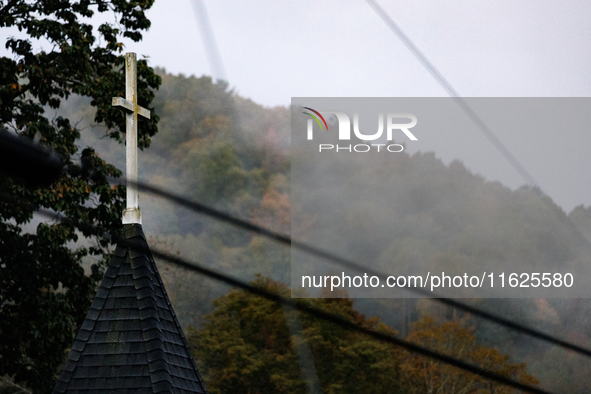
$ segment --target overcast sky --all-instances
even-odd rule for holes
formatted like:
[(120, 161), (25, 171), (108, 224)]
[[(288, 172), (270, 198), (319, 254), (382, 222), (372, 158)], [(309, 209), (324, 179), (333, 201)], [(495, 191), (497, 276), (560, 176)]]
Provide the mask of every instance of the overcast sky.
[[(237, 93), (266, 106), (289, 105), (291, 98), (308, 96), (395, 97), (448, 96), (445, 92), (364, 0), (204, 1), (227, 80)], [(585, 1), (439, 1), (378, 0), (383, 7), (462, 96), (493, 97), (589, 97), (591, 92), (591, 2)], [(565, 130), (553, 136), (543, 136), (508, 147), (528, 168), (547, 193), (567, 210), (581, 203), (591, 205), (590, 159), (587, 153), (591, 140), (586, 133), (571, 138)], [(128, 43), (126, 50), (149, 56), (151, 65), (163, 67), (173, 74), (220, 76), (221, 72), (210, 67), (192, 0), (157, 0), (148, 15), (153, 24), (141, 43)], [(469, 168), (492, 180), (499, 180), (512, 188), (525, 182), (510, 170), (505, 173), (486, 172), (492, 166), (459, 155)], [(552, 156), (552, 174), (539, 166), (548, 161), (547, 150), (558, 146), (561, 154)], [(481, 144), (466, 148), (474, 151), (493, 149), (484, 138)], [(535, 145), (549, 138), (554, 145)], [(448, 163), (452, 158), (441, 151), (440, 156)], [(13, 32), (4, 29), (0, 35), (2, 39)], [(502, 131), (496, 133), (503, 139)]]
[[(205, 1), (211, 25), (228, 79), (240, 94), (264, 105), (288, 105), (292, 96), (446, 96), (446, 94), (364, 0), (276, 1)], [(382, 6), (463, 96), (588, 96), (591, 91), (591, 49), (591, 3), (584, 1), (501, 1), (403, 1), (379, 0)], [(209, 65), (191, 0), (157, 0), (149, 15), (153, 26), (142, 43), (127, 48), (150, 56), (153, 65), (164, 66), (169, 72), (200, 75), (213, 73)]]

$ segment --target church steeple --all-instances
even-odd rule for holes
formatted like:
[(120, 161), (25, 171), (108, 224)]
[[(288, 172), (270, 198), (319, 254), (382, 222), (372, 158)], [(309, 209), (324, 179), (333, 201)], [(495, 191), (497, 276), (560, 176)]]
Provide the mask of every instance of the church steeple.
[(137, 191), (137, 115), (150, 116), (149, 111), (137, 105), (136, 70), (136, 55), (129, 52), (126, 56), (126, 98), (113, 98), (113, 105), (123, 106), (128, 112), (126, 116), (127, 194), (127, 208), (123, 214), (124, 230), (96, 296), (75, 341), (63, 370), (54, 389), (53, 394), (104, 394), (207, 393), (169, 299), (142, 230)]
[(142, 230), (140, 224), (127, 224), (113, 256), (108, 269), (80, 330), (53, 393), (97, 394), (126, 393), (207, 393), (206, 387), (198, 371), (181, 328), (172, 307)]

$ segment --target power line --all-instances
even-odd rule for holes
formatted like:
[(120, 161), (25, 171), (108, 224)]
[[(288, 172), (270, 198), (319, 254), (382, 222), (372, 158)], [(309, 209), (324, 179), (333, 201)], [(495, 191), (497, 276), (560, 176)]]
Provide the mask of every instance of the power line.
[[(188, 209), (236, 226), (288, 246), (296, 248), (339, 265), (358, 271), (364, 271), (383, 280), (388, 276), (384, 273), (376, 271), (368, 267), (364, 267), (352, 261), (299, 241), (292, 239), (288, 236), (236, 217), (195, 201), (191, 201), (183, 197), (171, 193), (156, 187), (142, 183), (137, 183), (138, 189), (161, 197), (174, 202)], [(437, 294), (431, 293), (419, 288), (407, 287), (407, 290), (432, 299), (443, 304), (453, 307), (510, 329), (580, 354), (591, 358), (591, 350), (555, 337), (538, 330), (460, 302), (451, 298), (437, 297)], [(20, 204), (21, 201), (11, 198), (11, 203)], [(5, 199), (10, 196), (3, 194)]]
[(428, 59), (418, 47), (404, 32), (386, 11), (378, 4), (376, 0), (365, 0), (385, 23), (390, 29), (402, 42), (448, 94), (499, 152), (525, 181), (537, 191), (541, 199), (556, 216), (559, 221), (568, 229), (574, 232), (580, 242), (591, 246), (591, 240), (573, 223), (571, 219), (564, 215), (562, 211), (544, 197), (547, 196), (534, 178), (478, 115), (472, 109), (437, 68)]
[[(291, 239), (290, 237), (235, 217), (202, 204), (168, 192), (150, 185), (137, 183), (138, 189), (151, 193), (175, 202), (194, 211), (198, 212), (274, 240), (280, 243), (300, 249), (318, 257), (328, 260), (340, 265), (359, 271), (365, 271), (384, 279), (386, 275), (341, 257), (299, 241)], [(508, 328), (578, 353), (586, 356), (591, 357), (591, 350), (582, 347), (554, 337), (537, 330), (473, 307), (455, 300), (447, 298), (437, 298), (435, 294), (416, 288), (409, 287), (405, 289), (435, 300), (439, 302), (459, 309)], [(6, 200), (19, 205), (23, 202), (5, 193), (0, 194)]]
[[(194, 211), (214, 218), (271, 239), (288, 246), (296, 248), (339, 265), (358, 271), (365, 272), (385, 280), (386, 274), (376, 271), (368, 267), (364, 267), (357, 263), (300, 241), (294, 240), (288, 236), (236, 217), (216, 209), (171, 193), (157, 187), (138, 182), (138, 189), (161, 197)], [(432, 293), (419, 288), (408, 287), (404, 289), (435, 300), (446, 305), (451, 306), (510, 329), (553, 344), (591, 358), (591, 350), (549, 335), (540, 331), (476, 308), (453, 299), (440, 297)]]
[(340, 326), (372, 337), (378, 340), (402, 347), (407, 350), (442, 362), (489, 379), (526, 392), (535, 393), (550, 393), (543, 390), (526, 385), (467, 363), (456, 358), (439, 353), (402, 339), (360, 326), (339, 316), (310, 306), (302, 302), (280, 296), (205, 267), (155, 250), (151, 250), (153, 255), (176, 265), (189, 269), (216, 280), (244, 290), (267, 299), (309, 314), (317, 318), (336, 324)]
[[(539, 189), (536, 182), (533, 178), (494, 134), (478, 117), (447, 81), (394, 22), (374, 0), (366, 0), (380, 15), (392, 29), (424, 64), (429, 71), (442, 85), (487, 137), (527, 182)], [(368, 269), (350, 261), (300, 242), (292, 240), (288, 237), (223, 213), (202, 205), (198, 211), (225, 221), (267, 237), (272, 238), (279, 242), (295, 247), (347, 267), (359, 270), (365, 270), (375, 275), (384, 278), (384, 274)], [(476, 315), (507, 327), (586, 355), (591, 355), (591, 351), (552, 337), (540, 332), (487, 313), (456, 301), (445, 298), (437, 298), (438, 301)], [(414, 288), (408, 289), (431, 298), (433, 295)], [(280, 301), (285, 305), (290, 305), (299, 310), (296, 306)], [(486, 376), (466, 368), (462, 368), (481, 375)], [(288, 299), (283, 299), (287, 302), (294, 302)], [(161, 258), (167, 259), (163, 254)], [(526, 391), (530, 386), (525, 386)], [(226, 276), (230, 280), (236, 280)], [(529, 391), (533, 392), (544, 392), (542, 391)], [(241, 287), (237, 284), (233, 285)]]
[[(547, 391), (521, 383), (498, 374), (473, 365), (456, 358), (429, 349), (408, 341), (377, 331), (369, 329), (354, 323), (339, 316), (308, 305), (303, 301), (299, 301), (281, 296), (201, 265), (157, 250), (148, 248), (147, 252), (156, 257), (182, 267), (199, 273), (213, 279), (244, 290), (282, 305), (307, 313), (316, 318), (333, 323), (347, 329), (361, 333), (381, 341), (401, 347), (411, 352), (422, 355), (491, 380), (526, 392), (540, 394), (552, 394)], [(89, 226), (68, 218), (79, 230), (87, 230)], [(117, 243), (123, 246), (138, 247), (138, 245), (121, 238)], [(43, 209), (36, 211), (47, 217), (54, 218), (56, 213)], [(98, 230), (99, 235), (113, 241), (111, 235), (94, 226), (90, 226)]]
[[(443, 75), (375, 0), (365, 0), (378, 15), (444, 89), (454, 100), (485, 136), (527, 183), (535, 188), (540, 194), (542, 199), (556, 215), (561, 223), (573, 231), (585, 244), (591, 244), (591, 242), (569, 218), (564, 216), (557, 208), (543, 197), (544, 193), (535, 179), (517, 159), (494, 133), (480, 118), (460, 95)], [(181, 197), (162, 191), (144, 184), (144, 190), (167, 198), (196, 211), (275, 240), (281, 243), (298, 248), (312, 254), (349, 268), (368, 271), (382, 279), (387, 275), (369, 269), (330, 253), (300, 242), (293, 240), (289, 237), (226, 214), (198, 203), (191, 202)], [(408, 288), (417, 293), (434, 299), (442, 303), (462, 310), (511, 329), (587, 356), (591, 357), (591, 350), (559, 339), (539, 331), (448, 298), (434, 298), (432, 293), (428, 293), (416, 288)], [(209, 54), (212, 63), (222, 60), (214, 54)], [(208, 20), (202, 21), (201, 26), (204, 30), (210, 25)], [(200, 0), (196, 0), (195, 6), (203, 6)], [(204, 18), (208, 16), (203, 12)]]
[(453, 98), (456, 103), (468, 116), (477, 126), (485, 136), (529, 185), (533, 186), (541, 190), (537, 182), (533, 177), (492, 131), (478, 116), (441, 73), (427, 58), (418, 47), (404, 32), (386, 12), (375, 0), (365, 0), (413, 54), (425, 68), (436, 80), (445, 91)]
[(203, 42), (211, 68), (212, 73), (218, 78), (227, 81), (225, 70), (221, 58), (214, 36), (205, 4), (203, 0), (190, 0), (193, 7), (195, 16), (198, 20), (198, 24), (200, 29)]

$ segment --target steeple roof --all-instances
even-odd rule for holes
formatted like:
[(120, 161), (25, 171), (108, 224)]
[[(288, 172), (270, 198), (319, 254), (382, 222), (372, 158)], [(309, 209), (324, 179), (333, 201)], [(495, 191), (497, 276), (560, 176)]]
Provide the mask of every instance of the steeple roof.
[(120, 394), (133, 393), (207, 393), (206, 389), (190, 352), (185, 338), (172, 307), (142, 230), (140, 224), (127, 224), (89, 311), (71, 350), (70, 354), (53, 393), (97, 394), (110, 393)]

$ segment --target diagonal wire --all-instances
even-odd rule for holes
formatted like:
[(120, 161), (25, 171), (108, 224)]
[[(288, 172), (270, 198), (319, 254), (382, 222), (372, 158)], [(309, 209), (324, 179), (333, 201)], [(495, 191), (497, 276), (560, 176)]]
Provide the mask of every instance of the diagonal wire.
[[(141, 183), (136, 184), (139, 189), (172, 201), (187, 208), (274, 240), (283, 244), (294, 247), (335, 263), (359, 271), (365, 271), (384, 279), (386, 275), (354, 262), (299, 241), (293, 240), (288, 236), (260, 226), (199, 203), (171, 193), (157, 187)], [(407, 287), (406, 289), (435, 300), (439, 302), (459, 309), (508, 328), (578, 353), (591, 358), (591, 350), (557, 338), (537, 330), (457, 301), (449, 298), (437, 298), (436, 294), (417, 288)], [(0, 193), (0, 197), (14, 204), (20, 205), (24, 202), (4, 193)], [(124, 179), (119, 179), (118, 182), (124, 182)]]
[[(432, 350), (385, 333), (369, 329), (339, 316), (311, 306), (304, 301), (287, 298), (252, 285), (194, 262), (153, 249), (146, 251), (158, 258), (199, 273), (213, 279), (244, 290), (282, 305), (309, 314), (314, 317), (340, 326), (346, 329), (364, 334), (380, 341), (399, 346), (411, 352), (419, 354), (472, 373), (493, 381), (530, 393), (543, 394), (551, 394), (550, 392), (524, 384), (491, 371), (489, 371), (464, 361)], [(90, 226), (68, 218), (79, 230), (87, 230), (91, 227), (96, 230), (102, 237), (113, 241), (111, 235), (94, 226)], [(50, 218), (56, 219), (56, 213), (45, 209), (40, 209), (36, 212)], [(129, 242), (124, 238), (118, 239), (118, 244), (123, 246), (138, 247), (135, 243)]]
[(365, 0), (374, 10), (386, 24), (398, 37), (402, 42), (413, 54), (425, 68), (436, 80), (445, 91), (453, 98), (456, 103), (477, 126), (485, 136), (529, 185), (533, 186), (541, 190), (537, 182), (533, 177), (501, 141), (496, 136), (493, 132), (478, 116), (441, 73), (427, 58), (422, 52), (386, 12), (375, 0)]
[(218, 48), (216, 43), (204, 0), (190, 0), (193, 7), (195, 16), (198, 20), (198, 24), (201, 31), (201, 35), (210, 65), (212, 73), (219, 79), (227, 81), (226, 75)]
[(489, 141), (525, 181), (528, 185), (532, 186), (547, 207), (555, 214), (557, 218), (566, 228), (571, 230), (576, 235), (578, 242), (591, 246), (591, 239), (583, 233), (579, 227), (567, 216), (563, 214), (562, 210), (545, 197), (547, 196), (535, 179), (486, 124), (474, 111), (453, 87), (451, 84), (417, 46), (405, 33), (385, 10), (378, 4), (376, 0), (365, 0), (369, 5), (418, 60), (463, 111)]
[[(339, 265), (361, 272), (366, 272), (372, 275), (378, 276), (381, 280), (385, 280), (386, 274), (361, 265), (355, 262), (297, 240), (292, 239), (291, 237), (236, 217), (208, 206), (171, 193), (151, 185), (137, 182), (138, 189), (161, 197), (194, 211), (214, 218), (271, 239), (288, 246), (297, 248), (310, 254), (332, 262)], [(440, 298), (435, 294), (419, 288), (407, 287), (406, 290), (414, 292), (418, 294), (435, 300), (443, 304), (457, 308), (466, 312), (516, 331), (553, 344), (591, 358), (591, 350), (557, 338), (538, 330), (479, 309), (450, 298)]]
[[(480, 118), (433, 64), (375, 0), (365, 0), (444, 89), (454, 100), (485, 136), (527, 183), (535, 188), (541, 195), (542, 199), (555, 213), (560, 221), (568, 228), (575, 232), (579, 240), (587, 244), (591, 242), (569, 218), (562, 215), (558, 208), (543, 198), (544, 193), (535, 179), (525, 168), (486, 124)], [(295, 247), (317, 256), (356, 270), (368, 270), (355, 263), (294, 240), (289, 237), (261, 227), (216, 210), (171, 194), (144, 184), (143, 190), (174, 201), (186, 207), (272, 239), (284, 244)], [(448, 298), (434, 298), (441, 303), (454, 307), (519, 332), (576, 352), (591, 357), (591, 350), (582, 347), (554, 337), (539, 331)], [(195, 0), (194, 4), (197, 15), (200, 19), (200, 26), (203, 32), (206, 46), (208, 45), (206, 30), (210, 27), (202, 0)], [(215, 46), (215, 42), (211, 40), (213, 51), (208, 51), (211, 62), (221, 64), (221, 60)], [(434, 294), (421, 294), (426, 292), (416, 288), (408, 288), (422, 295), (433, 298)], [(373, 274), (383, 279), (385, 275), (374, 270)], [(199, 13), (199, 6), (203, 12)]]
[(526, 392), (533, 393), (549, 394), (549, 392), (521, 383), (498, 374), (467, 363), (454, 357), (448, 356), (399, 338), (360, 326), (339, 316), (308, 305), (303, 302), (283, 297), (254, 286), (224, 274), (186, 260), (166, 254), (156, 250), (151, 250), (154, 256), (172, 263), (197, 272), (201, 274), (232, 286), (237, 287), (267, 299), (309, 314), (315, 317), (338, 325), (344, 328), (364, 334), (384, 342), (399, 346), (407, 350), (442, 362), (483, 377)]
[[(194, 8), (195, 15), (198, 21), (203, 41), (213, 74), (219, 79), (227, 81), (226, 75), (216, 42), (213, 33), (204, 0), (190, 0)], [(316, 370), (309, 345), (306, 341), (303, 346), (293, 346), (299, 361), (300, 370), (307, 384), (308, 394), (320, 394), (321, 391)], [(289, 308), (284, 305), (284, 311), (288, 327), (293, 336), (301, 331), (301, 324), (297, 315), (290, 317), (288, 313)], [(240, 127), (241, 120), (233, 100), (230, 106), (230, 111), (233, 112)]]

